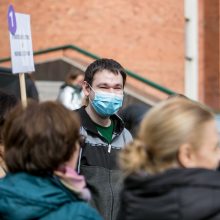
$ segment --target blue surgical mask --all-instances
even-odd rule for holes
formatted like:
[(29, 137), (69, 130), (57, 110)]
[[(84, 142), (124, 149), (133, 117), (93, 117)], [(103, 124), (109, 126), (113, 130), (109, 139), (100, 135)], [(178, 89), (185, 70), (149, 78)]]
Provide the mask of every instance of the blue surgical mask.
[(93, 90), (95, 92), (95, 96), (91, 103), (96, 112), (101, 116), (106, 117), (110, 116), (117, 112), (122, 105), (123, 101), (123, 95), (120, 95), (113, 93), (98, 91), (96, 91), (96, 92)]

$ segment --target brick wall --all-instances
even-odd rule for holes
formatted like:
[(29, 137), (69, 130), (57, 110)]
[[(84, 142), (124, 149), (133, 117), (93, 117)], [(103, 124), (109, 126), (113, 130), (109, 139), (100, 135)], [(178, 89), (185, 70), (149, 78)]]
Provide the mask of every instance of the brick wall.
[[(46, 0), (42, 1), (32, 0), (31, 1), (23, 0), (16, 1), (0, 0), (0, 58), (9, 55), (9, 43), (6, 18), (8, 5), (11, 3), (17, 12), (26, 13), (31, 14), (32, 33), (34, 50), (36, 50), (66, 44), (74, 44), (98, 55), (102, 57), (114, 58), (127, 68), (138, 73), (143, 76), (175, 91), (183, 93), (184, 85), (184, 0), (141, 0), (137, 1), (131, 0), (113, 0), (109, 1), (97, 0)], [(203, 90), (200, 86), (200, 99), (205, 100)], [(200, 82), (203, 86), (203, 69), (200, 65), (201, 75)], [(146, 85), (138, 84), (139, 88), (146, 90)], [(200, 25), (203, 27), (203, 16), (201, 15)], [(132, 81), (133, 84), (137, 83)]]
[(184, 38), (183, 27), (184, 22), (183, 13), (183, 0), (167, 0), (163, 1), (159, 0), (141, 0), (137, 1), (129, 0), (113, 0), (109, 1), (97, 0), (66, 0), (60, 1), (56, 0), (32, 1), (23, 0), (15, 1), (0, 0), (0, 25), (1, 29), (0, 36), (0, 44), (1, 46), (0, 57), (4, 57), (9, 55), (9, 44), (6, 20), (8, 4), (12, 3), (16, 11), (30, 14), (32, 26), (33, 46), (35, 50), (65, 44), (69, 44), (73, 43), (102, 57), (112, 57), (119, 61), (126, 67), (163, 85), (179, 92), (183, 91), (183, 72), (184, 65), (183, 36)]

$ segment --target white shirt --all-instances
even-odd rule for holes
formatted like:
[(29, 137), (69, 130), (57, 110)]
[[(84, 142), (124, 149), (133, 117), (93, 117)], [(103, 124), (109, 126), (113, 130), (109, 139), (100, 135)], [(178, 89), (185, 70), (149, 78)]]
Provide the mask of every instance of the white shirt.
[(84, 93), (82, 91), (80, 92), (75, 89), (71, 86), (66, 85), (65, 87), (60, 89), (57, 100), (61, 103), (66, 107), (71, 110), (74, 110), (80, 108), (82, 104), (82, 101), (84, 97)]

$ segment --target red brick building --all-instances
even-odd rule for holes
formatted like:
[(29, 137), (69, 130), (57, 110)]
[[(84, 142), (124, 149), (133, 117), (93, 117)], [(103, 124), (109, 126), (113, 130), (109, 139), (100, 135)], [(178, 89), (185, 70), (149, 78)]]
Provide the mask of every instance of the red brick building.
[[(65, 0), (61, 1), (55, 0), (34, 1), (20, 0), (18, 1), (0, 0), (0, 59), (10, 55), (9, 44), (9, 38), (7, 28), (7, 11), (9, 4), (12, 4), (17, 12), (31, 14), (31, 19), (33, 46), (34, 50), (45, 49), (51, 47), (67, 44), (74, 44), (101, 57), (113, 58), (117, 60), (125, 67), (137, 73), (142, 76), (170, 89), (180, 93), (185, 93), (186, 83), (185, 75), (186, 67), (186, 21), (184, 7), (185, 0), (141, 0), (137, 1), (131, 0), (113, 0), (109, 1), (95, 0)], [(220, 108), (219, 34), (219, 0), (198, 0), (198, 80), (198, 99), (219, 110)], [(142, 90), (148, 92), (147, 86), (129, 79), (129, 82), (135, 85)]]

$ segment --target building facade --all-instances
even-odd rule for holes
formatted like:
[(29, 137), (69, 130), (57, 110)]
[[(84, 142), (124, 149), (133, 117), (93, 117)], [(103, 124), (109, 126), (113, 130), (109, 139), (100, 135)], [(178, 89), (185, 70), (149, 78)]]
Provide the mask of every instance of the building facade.
[[(33, 46), (35, 51), (61, 45), (69, 44), (73, 44), (102, 57), (112, 58), (117, 60), (125, 67), (137, 73), (141, 76), (177, 92), (186, 94), (186, 59), (190, 59), (186, 55), (186, 27), (187, 19), (185, 15), (185, 11), (184, 0), (141, 0), (137, 1), (131, 0), (113, 0), (109, 1), (95, 0), (66, 0), (60, 1), (56, 0), (32, 1), (22, 0), (16, 1), (2, 0), (0, 3), (0, 59), (10, 55), (9, 39), (7, 25), (7, 10), (9, 5), (12, 4), (17, 12), (31, 14), (31, 23)], [(198, 58), (197, 85), (198, 99), (216, 109), (220, 109), (219, 50), (219, 0), (198, 0)], [(135, 85), (142, 90), (148, 92), (146, 85), (128, 79), (130, 83)], [(190, 82), (190, 72), (187, 80)]]

